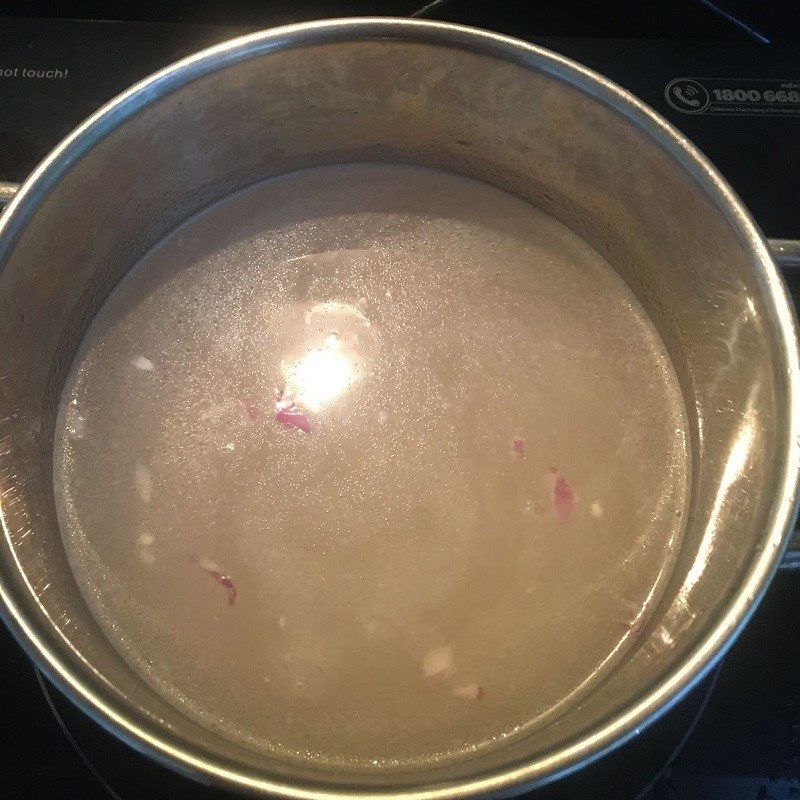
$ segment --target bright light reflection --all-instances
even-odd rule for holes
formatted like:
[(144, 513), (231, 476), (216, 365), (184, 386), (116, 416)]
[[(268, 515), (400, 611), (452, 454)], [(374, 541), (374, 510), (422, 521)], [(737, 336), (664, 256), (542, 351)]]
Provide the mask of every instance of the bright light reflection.
[(716, 536), (719, 520), (723, 513), (732, 488), (745, 474), (745, 470), (751, 453), (756, 431), (755, 425), (747, 419), (740, 427), (736, 439), (731, 448), (719, 486), (709, 520), (692, 567), (688, 573), (681, 591), (685, 599), (692, 588), (702, 576), (716, 545)]
[(321, 347), (310, 350), (306, 355), (288, 369), (286, 377), (288, 392), (295, 401), (316, 412), (324, 405), (342, 394), (355, 379), (354, 366), (350, 358), (341, 351), (339, 339), (334, 335), (327, 337)]

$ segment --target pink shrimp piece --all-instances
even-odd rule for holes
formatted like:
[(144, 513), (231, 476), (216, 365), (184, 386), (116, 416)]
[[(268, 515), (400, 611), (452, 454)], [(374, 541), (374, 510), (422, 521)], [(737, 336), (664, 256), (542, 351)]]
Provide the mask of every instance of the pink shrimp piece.
[(517, 460), (522, 460), (524, 457), (524, 440), (520, 437), (516, 437), (512, 439), (511, 453), (513, 458)]
[(286, 394), (285, 389), (276, 389), (275, 414), (275, 420), (288, 427), (296, 428), (306, 433), (311, 432), (311, 422), (307, 415), (294, 402), (290, 395)]
[(228, 601), (230, 605), (235, 605), (237, 597), (237, 590), (231, 578), (217, 571), (210, 571), (209, 574), (222, 586), (228, 591)]
[(293, 404), (285, 408), (277, 408), (275, 418), (280, 423), (288, 427), (296, 428), (306, 433), (311, 432), (311, 423), (307, 415), (296, 405)]
[(233, 581), (228, 575), (224, 574), (219, 566), (214, 562), (205, 556), (201, 556), (200, 561), (200, 567), (206, 572), (214, 578), (214, 580), (226, 589), (228, 593), (228, 601), (230, 605), (235, 605), (237, 597), (237, 590)]
[(554, 467), (550, 467), (550, 473), (555, 476), (555, 482), (553, 488), (553, 504), (556, 516), (560, 522), (565, 523), (571, 521), (575, 506), (575, 500), (573, 490), (562, 475), (558, 474), (558, 471)]

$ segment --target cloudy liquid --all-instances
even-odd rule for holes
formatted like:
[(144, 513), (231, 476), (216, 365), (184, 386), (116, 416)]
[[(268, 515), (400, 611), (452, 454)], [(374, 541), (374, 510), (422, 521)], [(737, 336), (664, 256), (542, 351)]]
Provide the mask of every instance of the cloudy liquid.
[(56, 435), (54, 487), (65, 546), (83, 594), (110, 640), (142, 678), (186, 714), (236, 741), (279, 755), (369, 768), (452, 759), (467, 750), (491, 747), (547, 721), (585, 692), (626, 652), (657, 598), (679, 541), (689, 473), (685, 413), (676, 376), (656, 331), (627, 287), (601, 257), (560, 223), (503, 192), (453, 175), (411, 167), (362, 165), (304, 171), (258, 185), (194, 217), (149, 253), (115, 290), (87, 333), (65, 386)]

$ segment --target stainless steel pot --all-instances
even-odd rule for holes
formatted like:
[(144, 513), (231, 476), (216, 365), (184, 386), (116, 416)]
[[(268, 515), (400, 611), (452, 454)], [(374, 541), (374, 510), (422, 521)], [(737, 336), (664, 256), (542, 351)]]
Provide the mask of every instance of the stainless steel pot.
[[(800, 442), (798, 355), (794, 317), (767, 245), (743, 206), (720, 176), (689, 142), (641, 102), (593, 72), (550, 52), (500, 36), (450, 25), (394, 20), (352, 20), (297, 25), (244, 37), (200, 53), (138, 84), (100, 110), (51, 153), (16, 194), (0, 220), (0, 501), (4, 536), (0, 544), (0, 592), (5, 620), (32, 658), (65, 693), (107, 728), (153, 758), (200, 779), (287, 797), (394, 794), (440, 798), (519, 789), (553, 779), (625, 741), (684, 694), (725, 650), (751, 615), (781, 557), (794, 516)], [(246, 185), (297, 168), (343, 161), (392, 161), (439, 167), (495, 184), (552, 213), (591, 243), (628, 282), (660, 330), (681, 379), (691, 427), (693, 478), (685, 540), (662, 602), (625, 662), (588, 696), (541, 731), (469, 760), (412, 770), (332, 773), (313, 763), (273, 761), (197, 726), (145, 685), (110, 646), (86, 608), (66, 562), (54, 511), (51, 470), (54, 417), (65, 374), (82, 333), (108, 293), (139, 257), (188, 216)]]

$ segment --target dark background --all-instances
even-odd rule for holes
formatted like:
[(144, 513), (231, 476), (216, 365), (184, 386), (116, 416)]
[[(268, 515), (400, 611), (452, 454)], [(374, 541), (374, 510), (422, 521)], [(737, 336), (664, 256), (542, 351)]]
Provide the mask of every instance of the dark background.
[[(427, 16), (440, 19), (451, 18), (520, 36), (583, 36), (733, 40), (740, 37), (739, 29), (722, 15), (734, 16), (752, 29), (766, 35), (772, 42), (800, 40), (798, 3), (788, 0), (715, 0), (710, 5), (699, 0), (675, 0), (663, 2), (637, 2), (633, 0), (531, 0), (524, 2), (509, 0), (447, 0), (433, 6)], [(383, 15), (406, 16), (428, 5), (420, 0), (341, 0), (334, 2), (323, 0), (211, 0), (205, 2), (188, 2), (184, 0), (163, 0), (156, 2), (85, 0), (81, 2), (63, 2), (36, 0), (6, 0), (0, 9), (5, 16), (13, 16), (230, 24), (258, 27), (317, 18), (353, 15)]]

